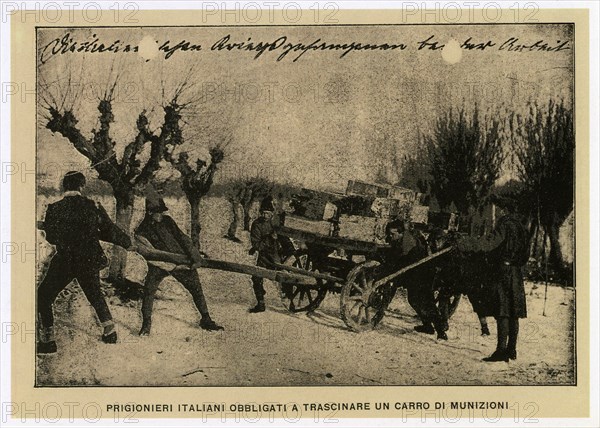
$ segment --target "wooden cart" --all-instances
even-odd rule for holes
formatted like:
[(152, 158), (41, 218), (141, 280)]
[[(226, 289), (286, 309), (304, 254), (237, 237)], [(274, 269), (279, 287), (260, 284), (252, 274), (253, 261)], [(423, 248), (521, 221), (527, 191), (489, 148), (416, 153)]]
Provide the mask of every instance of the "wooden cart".
[[(316, 279), (314, 283), (293, 283), (279, 282), (281, 298), (284, 305), (290, 312), (313, 311), (321, 304), (328, 292), (340, 294), (340, 316), (349, 328), (355, 331), (362, 331), (374, 328), (382, 319), (396, 289), (402, 286), (402, 275), (419, 266), (451, 252), (451, 247), (432, 254), (414, 263), (388, 275), (382, 276), (382, 266), (383, 254), (389, 247), (388, 245), (329, 236), (281, 227), (277, 233), (300, 243), (300, 249), (286, 258), (284, 264), (273, 264), (275, 268), (298, 274), (307, 273)], [(449, 304), (445, 309), (448, 317), (453, 314), (460, 300), (460, 292), (450, 296)], [(436, 288), (436, 284), (423, 284), (424, 287)]]
[[(207, 258), (193, 264), (191, 268), (215, 269), (257, 276), (276, 282), (279, 286), (281, 299), (285, 307), (291, 312), (310, 312), (319, 307), (328, 292), (340, 294), (340, 314), (342, 319), (351, 330), (362, 331), (374, 328), (382, 319), (391, 300), (393, 287), (401, 287), (401, 281), (395, 281), (403, 274), (418, 266), (428, 262), (449, 252), (450, 248), (442, 250), (385, 277), (378, 275), (380, 255), (389, 246), (379, 244), (322, 235), (281, 227), (278, 231), (279, 236), (293, 239), (301, 243), (300, 249), (288, 257), (280, 264), (274, 263), (267, 268)], [(189, 266), (189, 261), (186, 256), (161, 251), (140, 244), (137, 251), (148, 260), (164, 261), (183, 266)], [(459, 295), (455, 296), (454, 305), (458, 304)]]

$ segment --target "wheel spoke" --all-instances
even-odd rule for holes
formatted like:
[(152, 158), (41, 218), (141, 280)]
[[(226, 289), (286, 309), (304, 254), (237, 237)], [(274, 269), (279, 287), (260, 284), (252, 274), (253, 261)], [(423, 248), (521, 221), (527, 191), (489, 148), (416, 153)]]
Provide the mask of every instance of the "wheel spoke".
[(362, 305), (362, 303), (361, 301), (357, 301), (353, 303), (349, 310), (349, 313), (352, 314), (358, 305)]
[(298, 301), (298, 305), (301, 306), (303, 301), (304, 301), (304, 297), (306, 292), (304, 289), (300, 289), (300, 291)]
[(297, 296), (300, 291), (300, 288), (299, 287), (295, 287), (293, 291), (291, 296), (291, 300), (292, 300)]
[(365, 307), (365, 318), (368, 324), (369, 323), (371, 322), (369, 307)]
[(303, 302), (307, 302), (307, 304), (310, 303), (310, 297), (309, 299), (310, 294), (310, 290), (306, 290), (306, 288), (303, 292)]
[(362, 294), (363, 290), (357, 283), (353, 282), (352, 284), (352, 288), (356, 289), (357, 290)]
[[(327, 291), (322, 280), (318, 280), (314, 286), (303, 285), (281, 284), (284, 291), (281, 296), (282, 302), (290, 312), (299, 312), (309, 310), (313, 310), (318, 307)], [(309, 254), (305, 252), (286, 260), (284, 264), (304, 270), (312, 272), (318, 272), (314, 267)]]
[(362, 304), (359, 307), (357, 315), (357, 321), (359, 324), (362, 318), (362, 314), (364, 307)]

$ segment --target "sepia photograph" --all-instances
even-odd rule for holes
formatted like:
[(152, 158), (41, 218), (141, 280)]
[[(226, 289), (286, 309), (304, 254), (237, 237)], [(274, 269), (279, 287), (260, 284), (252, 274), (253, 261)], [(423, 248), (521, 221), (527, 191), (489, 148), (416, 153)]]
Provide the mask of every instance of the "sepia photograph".
[(70, 387), (502, 386), (577, 386), (577, 359), (575, 207), (575, 23), (539, 23), (302, 25), (36, 27), (35, 178), (36, 292), (35, 388)]

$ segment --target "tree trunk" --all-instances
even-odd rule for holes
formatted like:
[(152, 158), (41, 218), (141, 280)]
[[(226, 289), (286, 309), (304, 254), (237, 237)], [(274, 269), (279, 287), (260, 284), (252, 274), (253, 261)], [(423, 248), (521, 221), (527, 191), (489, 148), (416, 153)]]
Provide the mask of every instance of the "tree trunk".
[[(121, 193), (115, 193), (116, 205), (116, 225), (128, 235), (130, 232), (132, 218), (134, 197), (133, 192), (125, 192)], [(109, 282), (117, 283), (123, 280), (126, 263), (126, 251), (117, 245), (113, 245), (112, 250), (112, 254), (109, 273)]]
[(235, 238), (236, 236), (238, 224), (238, 205), (239, 205), (237, 201), (232, 199), (233, 200), (230, 200), (232, 220), (229, 227), (227, 232), (227, 236), (230, 238)]
[(252, 200), (248, 203), (244, 203), (243, 206), (243, 227), (245, 231), (249, 231), (250, 229), (250, 225), (251, 219), (250, 212), (252, 204)]
[(201, 197), (192, 194), (188, 194), (187, 196), (190, 206), (190, 236), (196, 248), (201, 249), (200, 242), (201, 223), (200, 222), (200, 203)]
[(254, 198), (253, 196), (254, 192), (251, 187), (244, 187), (241, 192), (239, 200), (243, 209), (243, 230), (248, 231), (250, 230), (250, 222), (251, 218), (250, 216), (250, 212)]

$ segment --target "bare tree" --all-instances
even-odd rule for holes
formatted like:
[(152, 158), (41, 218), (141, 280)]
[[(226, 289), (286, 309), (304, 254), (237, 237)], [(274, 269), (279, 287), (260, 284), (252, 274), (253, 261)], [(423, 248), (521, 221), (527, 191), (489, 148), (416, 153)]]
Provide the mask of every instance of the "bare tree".
[[(201, 199), (207, 194), (213, 183), (214, 176), (224, 157), (224, 150), (231, 143), (231, 138), (226, 131), (209, 127), (205, 119), (208, 115), (197, 109), (203, 94), (195, 89), (194, 67), (192, 66), (175, 89), (173, 100), (177, 103), (173, 114), (165, 124), (171, 131), (165, 145), (164, 158), (179, 174), (180, 185), (190, 205), (190, 230), (193, 243), (200, 249), (200, 235), (201, 229), (200, 206)], [(182, 116), (184, 111), (189, 114), (188, 118)], [(205, 144), (201, 140), (208, 139), (209, 143)], [(187, 101), (179, 101), (185, 97)], [(194, 121), (193, 127), (190, 120)]]
[[(78, 126), (77, 109), (81, 95), (78, 89), (82, 86), (74, 84), (70, 67), (67, 72), (67, 77), (64, 84), (59, 86), (46, 84), (41, 73), (39, 92), (42, 106), (45, 112), (43, 116), (46, 128), (55, 134), (59, 134), (68, 140), (77, 151), (90, 160), (91, 165), (98, 173), (98, 177), (111, 185), (116, 203), (116, 223), (125, 231), (130, 231), (135, 193), (145, 186), (159, 168), (166, 142), (171, 138), (171, 125), (177, 116), (180, 108), (175, 97), (163, 106), (164, 117), (162, 126), (156, 131), (150, 131), (147, 110), (140, 111), (135, 124), (135, 137), (126, 144), (122, 155), (119, 160), (115, 149), (116, 143), (111, 136), (111, 125), (114, 121), (113, 108), (115, 92), (121, 76), (112, 66), (109, 72), (109, 83), (99, 98), (97, 107), (98, 113), (98, 123), (87, 138)], [(126, 259), (124, 250), (114, 246), (109, 278), (114, 281), (122, 280)]]
[(530, 216), (534, 224), (542, 226), (550, 241), (550, 254), (549, 261), (556, 270), (562, 269), (562, 256), (559, 239), (559, 227), (573, 210), (574, 196), (574, 157), (575, 143), (573, 125), (573, 111), (562, 100), (558, 102), (551, 99), (546, 106), (540, 106), (536, 103), (530, 103), (526, 115), (513, 114), (510, 119), (510, 132), (518, 178), (526, 187), (526, 200), (529, 201)]
[(209, 191), (219, 164), (224, 159), (224, 152), (221, 146), (217, 145), (208, 150), (208, 156), (197, 157), (193, 155), (193, 150), (185, 151), (189, 146), (182, 144), (167, 153), (166, 158), (181, 175), (181, 187), (185, 194), (190, 206), (190, 225), (191, 237), (194, 244), (200, 249), (200, 234), (201, 230), (200, 201)]
[(432, 195), (436, 197), (443, 209), (454, 203), (460, 213), (468, 213), (470, 207), (479, 208), (486, 200), (494, 184), (499, 177), (504, 157), (504, 153), (501, 135), (501, 123), (497, 115), (487, 114), (482, 121), (476, 104), (473, 111), (470, 115), (463, 108), (456, 113), (452, 110), (438, 118), (433, 132), (424, 138), (429, 160)]

